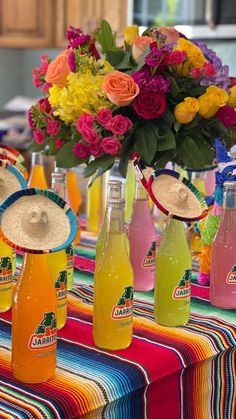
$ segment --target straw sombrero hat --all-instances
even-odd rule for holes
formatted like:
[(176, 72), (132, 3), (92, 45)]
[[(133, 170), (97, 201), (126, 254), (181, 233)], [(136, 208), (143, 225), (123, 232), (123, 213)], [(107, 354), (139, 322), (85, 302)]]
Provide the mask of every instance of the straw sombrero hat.
[(7, 160), (0, 160), (0, 205), (13, 193), (19, 190), (28, 188), (27, 187), (27, 183), (20, 172), (16, 169), (14, 165), (10, 164)]
[(24, 161), (24, 157), (14, 148), (8, 145), (4, 144), (0, 144), (0, 153), (6, 155), (4, 156), (8, 156), (13, 159), (19, 161), (17, 162), (23, 163)]
[(196, 187), (193, 184), (176, 172), (168, 169), (160, 169), (155, 171), (149, 168), (147, 169), (137, 156), (134, 155), (133, 162), (136, 173), (139, 179), (147, 190), (154, 204), (165, 214), (173, 218), (183, 221), (194, 221), (205, 217), (208, 212), (208, 207), (203, 197)]
[(35, 188), (23, 190), (14, 193), (4, 202), (0, 208), (1, 234), (1, 239), (9, 245), (24, 252), (33, 253), (48, 253), (58, 251), (67, 248), (75, 238), (77, 231), (77, 222), (74, 213), (64, 200), (52, 191)]
[(6, 160), (12, 164), (22, 175), (27, 181), (28, 178), (28, 173), (24, 165), (14, 158), (11, 158), (10, 156), (1, 153), (1, 147), (0, 150), (0, 159), (2, 160)]

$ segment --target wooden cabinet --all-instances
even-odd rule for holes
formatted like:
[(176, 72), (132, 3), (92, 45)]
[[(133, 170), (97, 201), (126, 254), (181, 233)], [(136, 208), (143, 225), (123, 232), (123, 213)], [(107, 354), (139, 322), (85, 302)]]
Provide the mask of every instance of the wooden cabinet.
[(52, 46), (53, 42), (53, 0), (0, 0), (0, 47), (47, 47)]
[(0, 47), (5, 47), (26, 48), (30, 47), (34, 48), (55, 47), (65, 47), (66, 43), (65, 37), (67, 28), (71, 25), (82, 29), (88, 33), (95, 29), (99, 24), (102, 19), (108, 20), (115, 31), (121, 32), (127, 23), (127, 4), (128, 0), (0, 0)]
[(121, 32), (127, 23), (127, 0), (57, 0), (56, 21), (56, 46), (61, 47), (65, 46), (66, 42), (65, 38), (66, 30), (70, 25), (81, 28), (86, 33), (93, 31), (99, 24), (102, 19), (106, 19), (111, 24), (113, 31)]

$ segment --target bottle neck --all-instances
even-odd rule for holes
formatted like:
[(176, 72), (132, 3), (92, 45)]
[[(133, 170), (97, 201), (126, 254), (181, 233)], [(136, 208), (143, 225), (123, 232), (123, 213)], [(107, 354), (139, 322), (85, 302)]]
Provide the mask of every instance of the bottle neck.
[(141, 183), (142, 182), (136, 181), (135, 194), (135, 200), (148, 200), (148, 193)]
[(52, 183), (51, 186), (53, 191), (58, 194), (61, 198), (65, 200), (66, 196), (66, 192), (65, 181), (57, 181), (54, 179), (52, 179)]
[(236, 183), (235, 181), (235, 186), (229, 187), (228, 186), (225, 190), (224, 188), (223, 203), (223, 209), (226, 210), (236, 210)]
[(176, 237), (178, 234), (178, 237), (182, 236), (185, 240), (186, 238), (185, 231), (183, 222), (172, 218), (168, 218), (166, 226), (164, 235), (167, 236), (165, 235)]
[(109, 204), (107, 210), (107, 232), (110, 233), (118, 233), (120, 234), (125, 232), (124, 223), (124, 209), (123, 205), (119, 206), (116, 206), (112, 204)]
[(41, 153), (37, 152), (33, 152), (32, 155), (31, 159), (31, 163), (32, 167), (35, 166), (43, 166), (43, 157)]

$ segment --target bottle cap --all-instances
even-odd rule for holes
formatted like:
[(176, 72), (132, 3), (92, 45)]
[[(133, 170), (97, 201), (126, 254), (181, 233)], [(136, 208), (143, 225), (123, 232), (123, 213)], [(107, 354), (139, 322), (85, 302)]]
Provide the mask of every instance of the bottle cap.
[(224, 189), (229, 189), (227, 188), (236, 189), (236, 181), (232, 181), (234, 180), (230, 181), (226, 181), (223, 186), (224, 186)]
[(110, 180), (112, 181), (108, 181), (107, 186), (107, 197), (109, 201), (112, 200), (117, 200), (122, 199), (122, 182), (117, 180)]

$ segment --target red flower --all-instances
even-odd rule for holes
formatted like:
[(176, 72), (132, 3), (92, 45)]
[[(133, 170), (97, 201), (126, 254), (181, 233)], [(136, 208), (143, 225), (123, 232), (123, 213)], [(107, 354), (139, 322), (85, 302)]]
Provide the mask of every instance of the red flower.
[(73, 152), (77, 158), (83, 158), (81, 159), (88, 157), (90, 154), (88, 146), (85, 145), (81, 143), (76, 143), (73, 148)]
[(47, 124), (46, 131), (48, 135), (53, 136), (58, 134), (60, 127), (60, 123), (58, 121), (51, 119), (47, 119)]
[(141, 91), (134, 101), (133, 107), (136, 113), (142, 118), (147, 120), (151, 119), (160, 118), (164, 112), (166, 108), (166, 100), (165, 95), (163, 92), (159, 91), (160, 92)]
[(211, 77), (215, 75), (216, 71), (214, 65), (210, 63), (204, 63), (204, 75), (207, 77)]
[(197, 68), (193, 68), (190, 72), (190, 73), (192, 77), (192, 78), (196, 79), (200, 77), (201, 77), (202, 73), (202, 70), (200, 68), (196, 67)]
[(43, 132), (39, 129), (38, 129), (34, 131), (33, 134), (34, 138), (37, 143), (41, 145), (42, 144), (43, 144), (45, 137)]
[(174, 50), (176, 51), (171, 52), (168, 56), (168, 64), (173, 65), (178, 65), (182, 63), (186, 57), (187, 56), (186, 51)]
[(120, 142), (117, 137), (113, 136), (103, 137), (102, 145), (101, 145), (104, 152), (113, 156), (116, 156), (120, 150), (122, 146)]
[(225, 105), (219, 109), (215, 115), (222, 123), (226, 128), (230, 128), (236, 125), (236, 112), (231, 106), (227, 105)]

